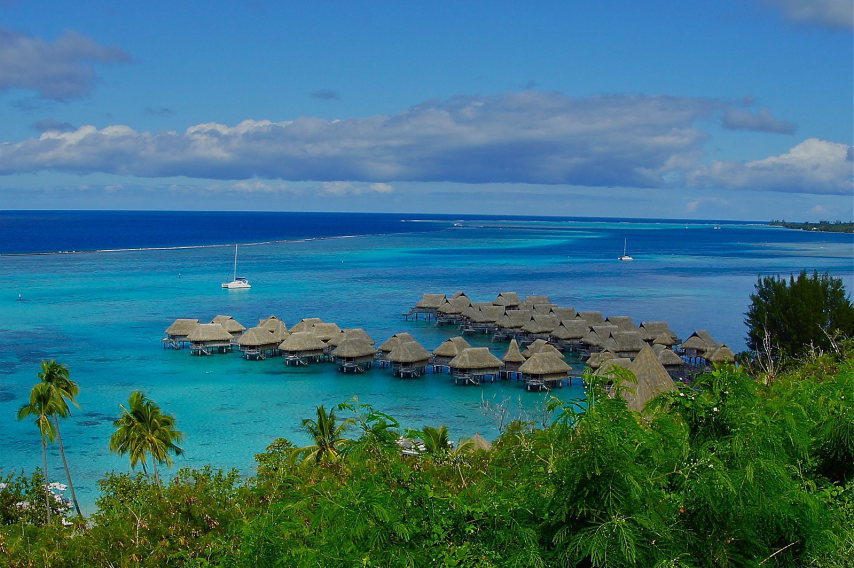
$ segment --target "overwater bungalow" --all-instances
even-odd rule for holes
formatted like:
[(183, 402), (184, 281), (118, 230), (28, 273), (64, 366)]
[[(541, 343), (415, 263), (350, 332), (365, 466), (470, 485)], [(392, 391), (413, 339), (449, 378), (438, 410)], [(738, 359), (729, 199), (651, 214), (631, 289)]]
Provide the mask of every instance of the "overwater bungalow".
[(638, 354), (643, 347), (647, 345), (642, 339), (640, 332), (636, 331), (613, 331), (609, 334), (609, 338), (603, 343), (603, 348), (610, 350), (618, 357), (626, 357), (632, 359)]
[(534, 304), (532, 309), (535, 315), (553, 315), (552, 311), (556, 306), (547, 302), (546, 304)]
[(199, 324), (193, 328), (187, 336), (187, 340), (190, 344), (190, 349), (191, 355), (211, 355), (215, 353), (226, 353), (232, 351), (232, 345), (233, 337), (220, 323), (209, 323), (207, 324)]
[(437, 310), (437, 323), (441, 325), (455, 324), (459, 324), (463, 311), (467, 309), (471, 304), (469, 298), (463, 294), (450, 299), (445, 303), (440, 306)]
[(675, 343), (676, 336), (676, 335), (669, 327), (668, 323), (664, 321), (646, 321), (641, 323), (639, 327), (643, 340), (649, 343), (655, 343), (656, 338), (663, 334), (670, 336)]
[(246, 330), (237, 340), (237, 344), (244, 358), (252, 360), (257, 360), (264, 359), (268, 356), (272, 356), (278, 349), (280, 343), (271, 331), (265, 328), (258, 326)]
[(532, 308), (536, 305), (544, 305), (555, 306), (547, 296), (526, 296), (522, 303)]
[(402, 378), (418, 378), (424, 374), (430, 358), (431, 354), (413, 339), (409, 341), (399, 341), (395, 347), (387, 354), (387, 359), (392, 365), (393, 375)]
[(609, 316), (603, 323), (617, 326), (620, 331), (639, 331), (638, 327), (634, 324), (630, 316)]
[(435, 294), (425, 293), (408, 314), (405, 314), (406, 317), (412, 316), (416, 319), (423, 314), (426, 319), (436, 319), (438, 308), (448, 301), (445, 294)]
[(574, 348), (580, 346), (584, 337), (591, 329), (586, 320), (572, 319), (561, 321), (557, 328), (550, 333), (549, 341), (558, 346), (564, 348)]
[(705, 357), (710, 363), (735, 363), (735, 354), (729, 347), (724, 344), (722, 344), (711, 353), (707, 353)]
[(365, 371), (370, 368), (375, 355), (377, 351), (372, 345), (363, 338), (351, 337), (343, 340), (336, 346), (332, 350), (331, 354), (338, 365), (338, 370), (345, 373), (350, 372), (360, 373)]
[(481, 305), (477, 311), (468, 319), (471, 326), (476, 332), (487, 333), (498, 330), (498, 321), (505, 315), (505, 308), (502, 306), (488, 305)]
[(686, 362), (672, 350), (663, 345), (655, 344), (653, 348), (657, 355), (659, 361), (671, 377), (675, 380), (684, 380), (686, 377)]
[(325, 343), (341, 333), (341, 328), (336, 323), (328, 322), (317, 322), (310, 328), (309, 332), (313, 334)]
[(311, 362), (319, 362), (323, 357), (326, 344), (314, 334), (308, 331), (292, 331), (288, 337), (279, 345), (279, 349), (285, 359), (286, 365), (307, 365)]
[(222, 315), (217, 315), (210, 323), (219, 323), (232, 337), (235, 341), (247, 328), (231, 316)]
[(388, 362), (388, 355), (400, 342), (405, 342), (416, 341), (409, 333), (402, 332), (393, 335), (378, 347), (378, 352), (376, 358), (382, 362)]
[(605, 361), (617, 358), (613, 353), (607, 350), (603, 350), (591, 354), (586, 361), (586, 365), (595, 371), (599, 369)]
[(520, 298), (516, 292), (503, 292), (498, 294), (498, 295), (492, 303), (497, 306), (502, 306), (508, 309), (516, 309), (522, 302)]
[(705, 358), (706, 353), (710, 355), (721, 345), (714, 341), (706, 330), (700, 330), (691, 334), (681, 345), (681, 349), (685, 356), (691, 359)]
[(165, 336), (162, 340), (163, 348), (169, 348), (180, 349), (189, 343), (188, 336), (195, 327), (201, 323), (198, 319), (180, 318), (174, 321), (165, 331)]
[(614, 357), (601, 359), (599, 366), (595, 373), (598, 376), (609, 378), (613, 377), (615, 373), (614, 368), (629, 369), (632, 360), (626, 357)]
[(555, 315), (541, 314), (534, 313), (530, 320), (523, 325), (522, 329), (527, 339), (541, 339), (548, 340), (549, 336), (558, 326), (560, 322)]
[(504, 356), (501, 359), (503, 363), (500, 375), (503, 378), (518, 378), (519, 374), (518, 372), (520, 365), (526, 361), (525, 357), (521, 352), (515, 339), (511, 339), (508, 349)]
[(667, 332), (662, 332), (653, 339), (652, 342), (653, 346), (658, 345), (663, 346), (668, 348), (672, 347), (677, 343), (676, 340), (675, 335)]
[(551, 308), (549, 314), (556, 316), (560, 320), (571, 320), (575, 318), (578, 312), (572, 307), (555, 307), (557, 306)]
[(471, 347), (464, 350), (448, 363), (454, 377), (455, 384), (462, 385), (478, 385), (485, 381), (493, 382), (499, 378), (499, 373), (502, 366), (502, 361), (492, 354), (487, 347)]
[(544, 345), (548, 344), (548, 341), (540, 338), (535, 340), (527, 346), (527, 348), (523, 351), (523, 355), (528, 358), (541, 349)]
[(559, 355), (552, 352), (539, 352), (534, 354), (523, 363), (518, 369), (521, 374), (527, 390), (548, 390), (561, 387), (564, 381), (568, 379), (571, 368)]
[(376, 343), (374, 339), (362, 328), (351, 328), (343, 330), (338, 334), (326, 342), (327, 345), (336, 346), (340, 344), (340, 342), (346, 339), (360, 339), (371, 345)]
[(624, 386), (628, 387), (632, 390), (621, 390), (621, 395), (626, 401), (630, 409), (642, 412), (649, 400), (664, 392), (675, 390), (676, 386), (671, 378), (651, 347), (646, 345), (629, 366), (629, 370), (634, 374), (636, 381), (632, 383), (627, 381)]
[(310, 331), (313, 326), (318, 323), (322, 323), (322, 319), (315, 317), (311, 317), (309, 318), (303, 318), (296, 324), (290, 329), (291, 333), (296, 332), (306, 332)]
[(576, 318), (586, 320), (591, 326), (601, 324), (604, 320), (603, 315), (601, 311), (581, 311), (576, 314)]
[(448, 339), (433, 350), (431, 361), (435, 369), (440, 370), (450, 370), (448, 363), (465, 349), (473, 347), (461, 336), (457, 336)]
[(285, 331), (287, 331), (287, 327), (284, 321), (279, 318), (275, 315), (271, 315), (266, 318), (259, 319), (258, 327), (262, 327), (271, 331), (284, 328)]

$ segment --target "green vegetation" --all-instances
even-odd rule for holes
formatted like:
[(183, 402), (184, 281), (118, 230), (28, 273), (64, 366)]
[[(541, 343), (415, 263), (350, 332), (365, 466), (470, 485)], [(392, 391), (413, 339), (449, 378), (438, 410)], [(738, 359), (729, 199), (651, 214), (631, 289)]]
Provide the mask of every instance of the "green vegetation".
[[(180, 470), (161, 486), (147, 475), (110, 474), (101, 481), (101, 496), (86, 526), (67, 527), (16, 503), (33, 502), (41, 493), (41, 476), (8, 478), (0, 497), (0, 554), (10, 567), (120, 566), (257, 567), (431, 566), (488, 567), (614, 566), (619, 567), (795, 566), (843, 568), (854, 561), (854, 343), (845, 339), (823, 353), (812, 353), (781, 371), (772, 383), (732, 366), (721, 367), (651, 402), (643, 415), (630, 410), (621, 397), (611, 398), (597, 378), (588, 375), (587, 406), (553, 399), (549, 406), (551, 418), (545, 427), (519, 421), (508, 423), (491, 447), (463, 442), (452, 449), (447, 428), (430, 427), (404, 433), (394, 418), (353, 400), (303, 423), (315, 443), (302, 449), (281, 438), (257, 457), (257, 474), (249, 479), (212, 468)], [(402, 435), (419, 440), (411, 454), (403, 456), (398, 441)], [(37, 402), (35, 416), (48, 415)], [(333, 411), (351, 414), (342, 422)]]
[(748, 347), (766, 358), (781, 355), (798, 358), (811, 350), (830, 350), (838, 336), (854, 337), (854, 307), (848, 298), (842, 280), (826, 274), (820, 275), (815, 271), (811, 276), (803, 270), (799, 275), (787, 278), (772, 276), (758, 278), (745, 321), (748, 330), (747, 343)]
[(802, 222), (804, 223), (788, 222), (781, 220), (772, 220), (770, 223), (771, 225), (794, 229), (814, 231), (831, 232), (854, 233), (854, 222), (845, 222), (837, 220), (833, 222), (822, 220), (816, 223)]

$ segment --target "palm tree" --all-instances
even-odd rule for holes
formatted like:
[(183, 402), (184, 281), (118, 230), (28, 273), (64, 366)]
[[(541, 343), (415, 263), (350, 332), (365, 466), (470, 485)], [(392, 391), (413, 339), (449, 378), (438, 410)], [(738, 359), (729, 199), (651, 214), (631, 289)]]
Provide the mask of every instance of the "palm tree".
[(60, 452), (74, 506), (78, 515), (82, 516), (64, 450), (64, 446), (59, 424), (59, 417), (65, 418), (70, 415), (69, 400), (75, 407), (80, 408), (75, 399), (79, 392), (79, 386), (69, 378), (69, 369), (53, 360), (41, 362), (42, 372), (38, 374), (43, 384), (48, 385), (55, 400), (54, 411), (51, 415), (54, 424)]
[(120, 455), (129, 454), (132, 469), (138, 462), (142, 464), (143, 472), (147, 475), (147, 458), (150, 454), (155, 482), (162, 487), (157, 468), (157, 463), (166, 463), (170, 468), (173, 463), (170, 454), (179, 455), (184, 452), (177, 444), (183, 437), (183, 433), (175, 429), (175, 420), (172, 415), (164, 414), (156, 403), (148, 398), (140, 391), (133, 391), (130, 396), (128, 407), (121, 405), (122, 415), (113, 423), (117, 430), (110, 438), (110, 450)]
[(303, 455), (304, 462), (312, 458), (316, 464), (325, 459), (334, 461), (340, 458), (340, 446), (346, 445), (352, 441), (343, 438), (342, 434), (354, 419), (347, 419), (338, 424), (334, 409), (332, 409), (327, 413), (323, 405), (316, 408), (317, 419), (305, 419), (301, 422), (303, 427), (312, 437), (315, 444), (298, 449), (297, 453)]
[(434, 454), (451, 449), (451, 443), (449, 439), (447, 426), (444, 425), (438, 428), (428, 426), (424, 427), (418, 434), (424, 446), (425, 453)]
[(21, 407), (17, 415), (19, 420), (23, 419), (29, 416), (35, 416), (35, 424), (39, 429), (41, 436), (43, 461), (45, 480), (44, 488), (45, 492), (46, 516), (48, 524), (51, 520), (51, 494), (48, 483), (47, 444), (54, 441), (56, 436), (56, 430), (49, 417), (57, 413), (56, 398), (50, 386), (45, 383), (38, 383), (31, 389), (30, 402)]

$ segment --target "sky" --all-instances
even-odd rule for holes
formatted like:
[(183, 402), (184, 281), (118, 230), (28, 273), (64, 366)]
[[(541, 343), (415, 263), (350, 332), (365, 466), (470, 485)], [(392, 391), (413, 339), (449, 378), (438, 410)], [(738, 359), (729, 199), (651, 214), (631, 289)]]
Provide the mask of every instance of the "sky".
[(854, 19), (851, 0), (581, 1), (352, 2), (228, 1), (137, 2), (0, 0), (0, 209), (140, 209), (397, 212), (754, 220), (851, 220), (854, 215)]

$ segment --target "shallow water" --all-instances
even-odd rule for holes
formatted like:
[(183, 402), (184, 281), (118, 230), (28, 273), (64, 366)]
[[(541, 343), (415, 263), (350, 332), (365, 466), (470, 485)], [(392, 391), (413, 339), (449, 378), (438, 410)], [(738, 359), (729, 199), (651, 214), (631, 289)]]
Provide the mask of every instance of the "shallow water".
[[(525, 392), (516, 382), (457, 388), (446, 375), (429, 375), (419, 380), (401, 381), (382, 368), (358, 376), (337, 374), (331, 365), (286, 369), (281, 360), (245, 361), (235, 354), (199, 358), (160, 347), (163, 330), (177, 317), (195, 317), (207, 322), (217, 314), (231, 315), (248, 327), (274, 313), (290, 326), (303, 317), (320, 317), (344, 327), (363, 327), (380, 343), (396, 332), (409, 331), (430, 350), (456, 331), (423, 322), (405, 322), (401, 316), (425, 292), (451, 293), (462, 289), (475, 301), (492, 300), (500, 291), (516, 291), (521, 295), (546, 295), (560, 305), (632, 316), (635, 322), (666, 319), (682, 338), (699, 328), (738, 351), (744, 349), (743, 315), (758, 275), (817, 269), (842, 277), (852, 290), (852, 235), (817, 234), (758, 225), (724, 224), (718, 231), (709, 223), (465, 219), (459, 228), (446, 218), (424, 225), (425, 232), (394, 233), (240, 246), (240, 273), (251, 278), (252, 290), (223, 291), (220, 282), (231, 278), (233, 246), (202, 248), (0, 257), (3, 273), (14, 276), (14, 285), (0, 293), (0, 463), (5, 472), (40, 465), (39, 435), (31, 421), (16, 422), (15, 414), (28, 395), (42, 359), (55, 359), (68, 366), (81, 388), (80, 407), (63, 425), (63, 434), (82, 503), (91, 512), (97, 492), (96, 481), (109, 469), (128, 470), (127, 460), (107, 452), (113, 421), (132, 390), (141, 389), (175, 417), (186, 436), (177, 466), (211, 464), (252, 473), (253, 456), (280, 435), (300, 444), (308, 441), (298, 425), (321, 403), (328, 408), (354, 396), (400, 419), (406, 427), (447, 424), (454, 439), (479, 432), (488, 438), (496, 434), (495, 421), (480, 410), (482, 398), (497, 401), (508, 399), (512, 411), (536, 415), (545, 395)], [(625, 237), (635, 261), (618, 263)], [(51, 454), (53, 478), (63, 476), (56, 451)], [(577, 385), (557, 393), (565, 399), (583, 395)], [(229, 240), (246, 242), (257, 235), (231, 233)], [(478, 339), (501, 355), (506, 347)], [(144, 245), (174, 246), (169, 240)]]

